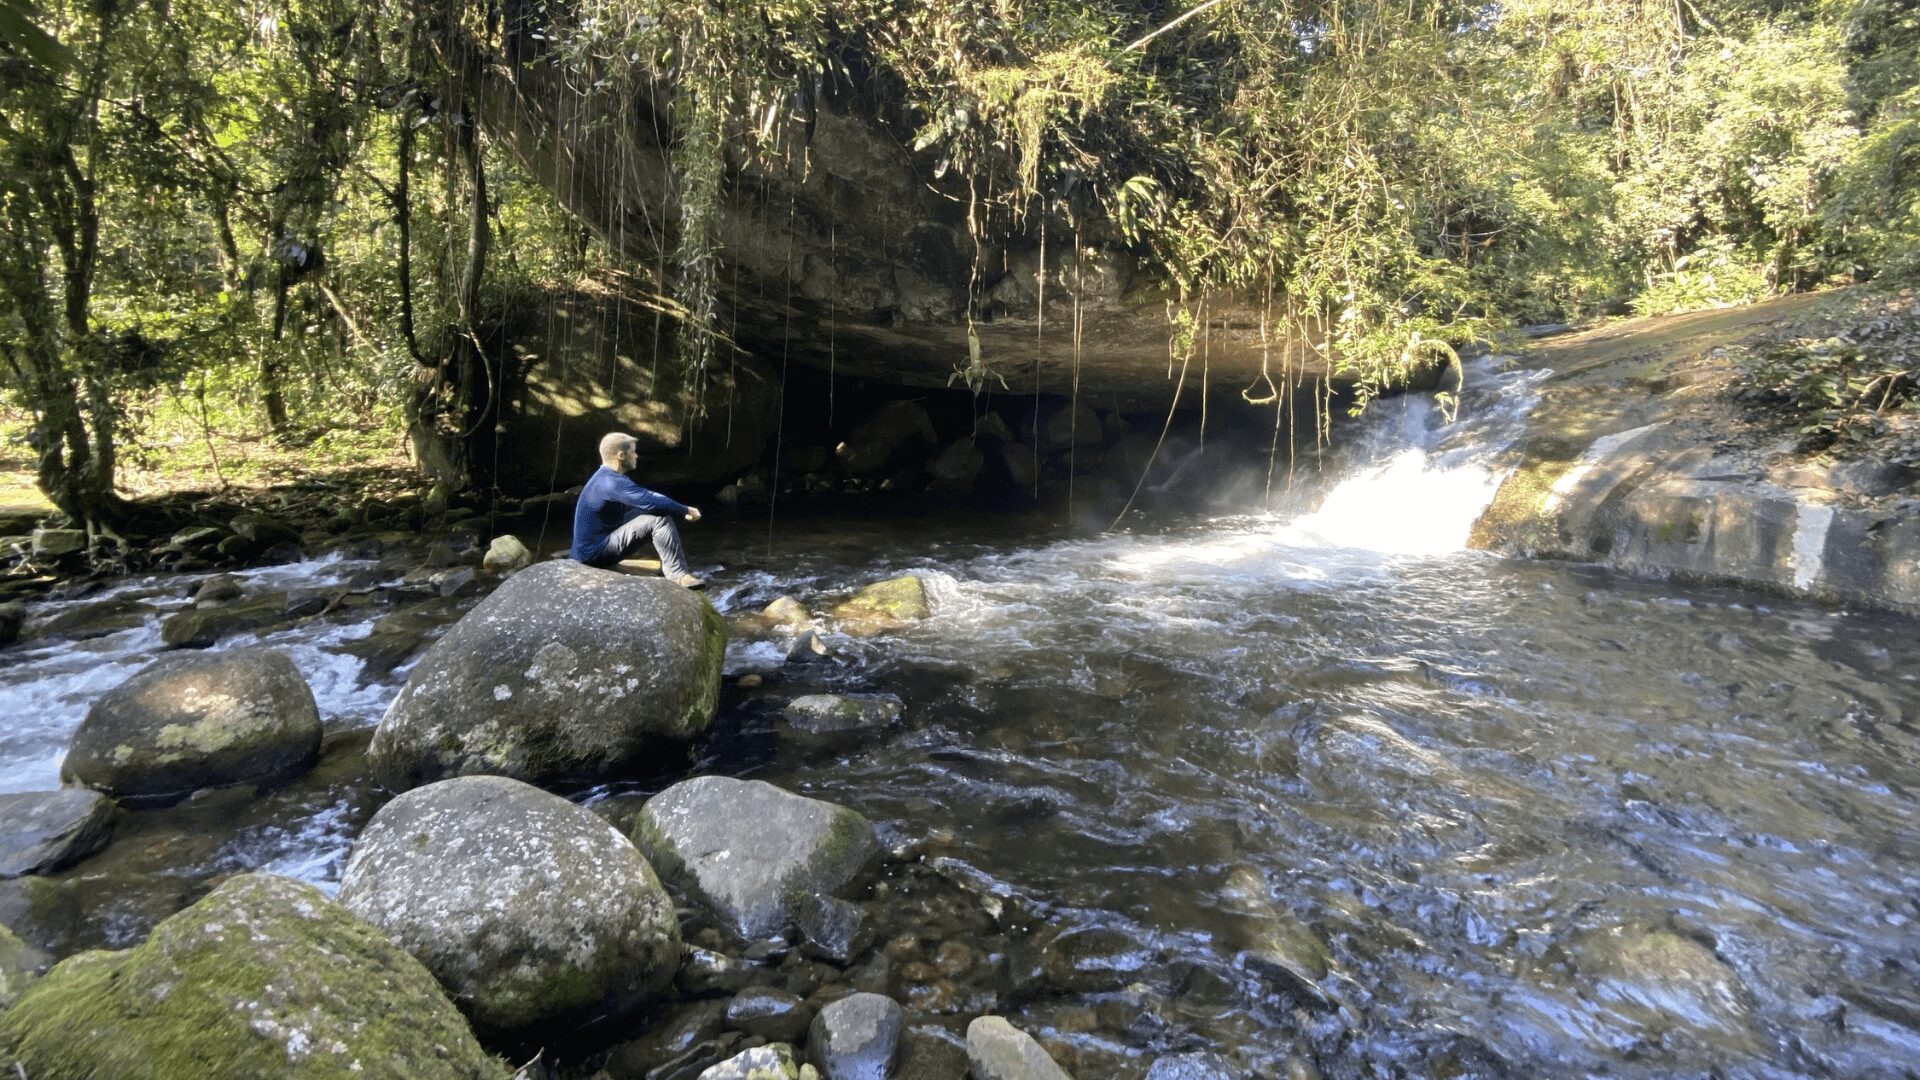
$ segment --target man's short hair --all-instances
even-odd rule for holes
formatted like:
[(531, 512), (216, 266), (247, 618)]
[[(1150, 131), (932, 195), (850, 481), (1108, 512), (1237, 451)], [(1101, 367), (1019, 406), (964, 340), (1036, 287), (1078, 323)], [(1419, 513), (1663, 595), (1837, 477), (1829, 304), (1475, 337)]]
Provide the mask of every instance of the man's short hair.
[(630, 435), (616, 432), (605, 435), (599, 443), (599, 455), (603, 461), (618, 457), (624, 451), (630, 448), (637, 447), (637, 439)]

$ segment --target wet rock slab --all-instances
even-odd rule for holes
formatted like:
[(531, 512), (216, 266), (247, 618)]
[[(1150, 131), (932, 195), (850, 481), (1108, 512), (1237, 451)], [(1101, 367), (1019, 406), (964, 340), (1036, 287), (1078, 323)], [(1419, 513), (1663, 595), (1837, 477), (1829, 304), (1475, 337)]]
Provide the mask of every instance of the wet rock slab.
[(1052, 1059), (1036, 1040), (1000, 1016), (984, 1016), (971, 1021), (967, 1030), (968, 1055), (974, 1080), (1071, 1080), (1071, 1076)]
[(0, 795), (0, 878), (9, 878), (61, 868), (94, 853), (110, 842), (117, 808), (111, 799), (87, 789), (69, 788), (56, 791)]

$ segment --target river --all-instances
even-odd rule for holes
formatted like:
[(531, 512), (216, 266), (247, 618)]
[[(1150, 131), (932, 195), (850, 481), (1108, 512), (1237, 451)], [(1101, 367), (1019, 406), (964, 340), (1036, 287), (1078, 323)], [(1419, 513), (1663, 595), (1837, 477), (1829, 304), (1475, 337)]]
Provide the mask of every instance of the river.
[[(693, 768), (753, 776), (855, 807), (918, 844), (942, 877), (996, 918), (1000, 942), (943, 994), (903, 987), (903, 998), (935, 1010), (996, 1004), (1079, 1054), (1080, 1076), (1135, 1075), (1159, 1053), (1228, 1050), (1261, 1077), (1310, 1061), (1323, 1075), (1914, 1076), (1920, 1061), (1920, 623), (1897, 617), (1836, 611), (1738, 590), (1627, 581), (1586, 567), (1501, 559), (1466, 550), (1467, 531), (1500, 480), (1500, 449), (1517, 434), (1538, 375), (1484, 372), (1451, 426), (1418, 400), (1377, 403), (1323, 484), (1261, 512), (1182, 517), (1091, 537), (1037, 537), (989, 516), (876, 521), (818, 518), (743, 524), (691, 535), (722, 611), (749, 611), (784, 593), (810, 598), (898, 572), (923, 575), (936, 613), (912, 631), (862, 640), (828, 635), (836, 663), (783, 667), (781, 642), (735, 642), (721, 716)], [(128, 675), (158, 649), (157, 616), (182, 603), (187, 581), (118, 584), (157, 608), (142, 624), (88, 642), (27, 644), (0, 653), (0, 791), (53, 786), (61, 747), (94, 695)], [(209, 873), (260, 866), (330, 886), (375, 797), (356, 778), (331, 775), (243, 810), (216, 799), (191, 822), (198, 841), (114, 864), (136, 821), (101, 859), (125, 874), (174, 873), (186, 895)], [(368, 682), (341, 644), (367, 632), (365, 617), (328, 618), (267, 636), (294, 654), (340, 739), (375, 724), (406, 672)], [(882, 739), (822, 750), (783, 739), (778, 710), (795, 695), (819, 691), (898, 693), (905, 719)], [(338, 559), (251, 572), (256, 585), (343, 579), (363, 565)], [(104, 915), (82, 941), (119, 945), (151, 924), (137, 904), (116, 929)], [(873, 897), (883, 929), (910, 921), (906, 888)], [(660, 786), (659, 780), (582, 792), (587, 802), (619, 804)], [(1243, 482), (1221, 504), (1259, 506)]]

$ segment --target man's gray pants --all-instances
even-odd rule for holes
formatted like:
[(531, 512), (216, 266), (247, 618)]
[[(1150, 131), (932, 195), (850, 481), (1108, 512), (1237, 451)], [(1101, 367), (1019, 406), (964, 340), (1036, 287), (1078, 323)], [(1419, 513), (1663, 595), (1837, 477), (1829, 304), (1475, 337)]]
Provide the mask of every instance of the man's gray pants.
[(669, 516), (643, 514), (630, 518), (609, 535), (599, 562), (603, 565), (610, 565), (633, 555), (642, 544), (650, 540), (661, 561), (663, 575), (669, 578), (690, 574), (676, 520)]

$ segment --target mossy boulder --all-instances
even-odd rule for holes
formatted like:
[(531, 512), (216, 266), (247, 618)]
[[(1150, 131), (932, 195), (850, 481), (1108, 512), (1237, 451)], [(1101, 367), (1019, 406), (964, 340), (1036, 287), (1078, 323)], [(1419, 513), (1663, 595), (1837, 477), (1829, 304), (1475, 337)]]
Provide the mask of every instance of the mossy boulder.
[(145, 943), (128, 951), (82, 953), (59, 964), (0, 1018), (0, 1063), (36, 1080), (172, 1080), (183, 1077), (262, 1078), (445, 1078), (453, 1080), (506, 1077), (508, 1071), (484, 1051), (428, 972), (405, 951), (308, 885), (263, 873), (232, 877), (202, 901), (161, 923)]
[(105, 846), (110, 841), (117, 809), (113, 801), (95, 791), (69, 788), (57, 791), (21, 793), (0, 795), (0, 879), (56, 869), (84, 858)]
[(526, 1037), (632, 1009), (669, 986), (679, 962), (681, 942), (673, 904), (647, 862), (627, 839), (593, 812), (514, 779), (466, 776), (412, 789), (380, 810), (355, 842), (339, 891), (341, 905), (380, 929), (428, 967), (483, 1033), (504, 1037)]
[(422, 657), (378, 727), (370, 752), (382, 781), (398, 791), (451, 776), (493, 774), (539, 783), (601, 778), (642, 761), (665, 740), (684, 741), (704, 732), (715, 715), (726, 636), (724, 622), (704, 597), (662, 579), (629, 576), (557, 559), (521, 570), (457, 622)]
[(240, 783), (273, 784), (305, 772), (317, 761), (323, 731), (312, 692), (291, 659), (278, 650), (254, 648), (206, 654), (173, 654), (162, 657), (96, 700), (71, 740), (62, 768), (62, 781), (123, 797), (160, 800), (182, 797), (198, 789)]
[(866, 586), (849, 599), (835, 606), (832, 611), (833, 616), (847, 632), (862, 635), (903, 628), (928, 617), (931, 611), (922, 581), (918, 576), (907, 575), (886, 580)]
[(778, 934), (792, 922), (797, 904), (815, 894), (834, 895), (853, 887), (880, 853), (871, 821), (851, 809), (794, 794), (762, 781), (705, 776), (675, 784), (647, 801), (635, 826), (635, 840), (654, 866), (669, 877), (681, 879), (687, 891), (746, 940)]
[(0, 925), (0, 1012), (6, 1010), (35, 983), (52, 963), (52, 957), (23, 941), (6, 927)]

